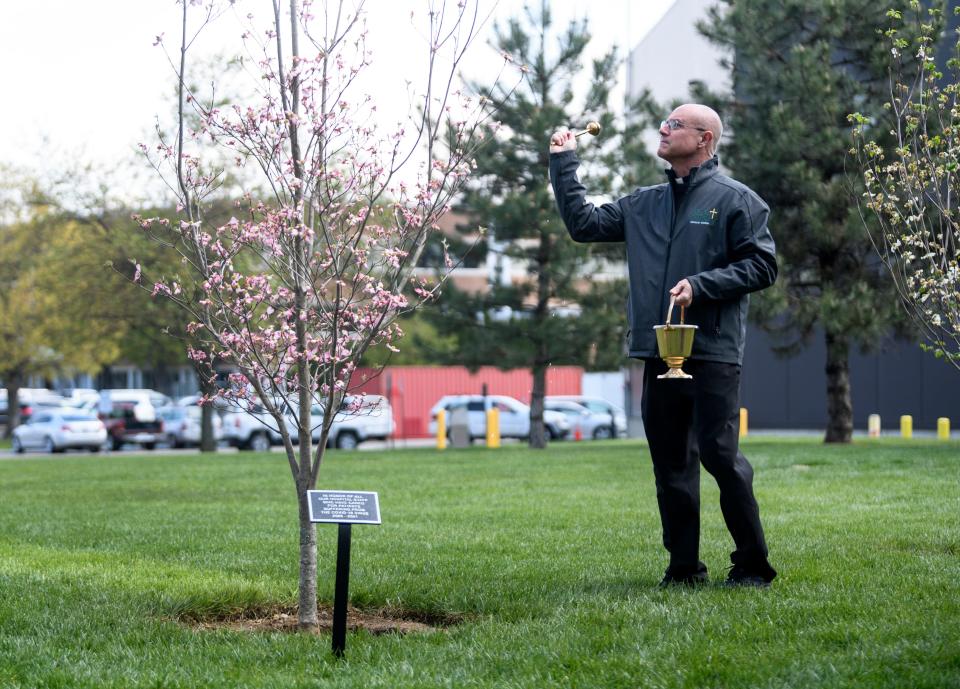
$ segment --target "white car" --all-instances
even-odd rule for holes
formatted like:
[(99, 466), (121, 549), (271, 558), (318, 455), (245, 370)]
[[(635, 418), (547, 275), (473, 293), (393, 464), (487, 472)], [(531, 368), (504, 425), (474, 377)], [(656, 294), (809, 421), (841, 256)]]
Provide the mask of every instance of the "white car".
[[(25, 423), (36, 408), (45, 406), (58, 407), (63, 404), (64, 398), (56, 392), (41, 388), (20, 388), (18, 392), (18, 405), (20, 409), (20, 422)], [(6, 388), (0, 388), (0, 425), (7, 425), (9, 418)]]
[(91, 388), (73, 388), (68, 390), (63, 391), (63, 406), (67, 406), (77, 408), (82, 408), (90, 411), (95, 409), (100, 397), (99, 391)]
[[(338, 412), (334, 417), (328, 436), (327, 446), (348, 450), (353, 450), (362, 442), (369, 440), (385, 440), (393, 434), (395, 427), (392, 408), (386, 397), (371, 394), (345, 397)], [(324, 410), (322, 405), (314, 404), (311, 409), (312, 439), (319, 442), (322, 428)], [(289, 419), (291, 434), (296, 434), (296, 421)]]
[[(201, 441), (202, 429), (201, 430), (202, 410), (200, 406), (195, 404), (187, 406), (175, 406), (163, 407), (157, 410), (157, 415), (163, 422), (163, 432), (167, 443), (172, 447), (176, 448), (199, 445)], [(213, 431), (215, 440), (219, 440), (223, 434), (223, 423), (219, 413), (213, 412)]]
[(173, 404), (171, 398), (157, 391), (149, 389), (107, 389), (100, 392), (99, 404), (101, 413), (109, 413), (108, 407), (114, 403), (132, 404), (137, 419), (144, 422), (156, 420), (156, 409)]
[[(21, 404), (24, 403), (36, 406), (58, 406), (63, 403), (64, 398), (60, 393), (44, 388), (19, 388), (18, 393), (18, 399)], [(0, 404), (6, 403), (8, 394), (6, 388), (0, 388)]]
[(572, 437), (577, 438), (578, 434), (581, 439), (606, 439), (613, 438), (615, 433), (612, 414), (591, 411), (584, 406), (575, 402), (564, 400), (558, 400), (548, 397), (544, 401), (544, 408), (566, 414), (570, 424)]
[(624, 410), (616, 405), (601, 398), (578, 395), (566, 395), (552, 396), (548, 395), (544, 400), (563, 401), (571, 401), (583, 406), (592, 412), (603, 414), (609, 414), (612, 418), (614, 430), (614, 437), (627, 437), (627, 419)]
[(244, 402), (244, 408), (232, 407), (227, 409), (222, 416), (222, 436), (229, 444), (242, 450), (250, 450), (260, 452), (268, 451), (275, 444), (281, 444), (282, 440), (274, 419), (261, 405), (252, 401)]
[[(394, 433), (395, 427), (392, 408), (387, 398), (379, 395), (358, 395), (345, 398), (339, 412), (334, 418), (328, 438), (328, 446), (349, 450), (355, 449), (359, 443), (369, 440), (385, 440)], [(318, 404), (311, 410), (314, 417), (314, 439), (319, 439), (323, 410)]]
[(64, 408), (42, 408), (32, 415), (28, 422), (15, 428), (12, 435), (12, 448), (14, 452), (21, 453), (28, 449), (38, 449), (50, 453), (61, 452), (66, 449), (73, 448), (87, 449), (92, 452), (99, 452), (107, 441), (107, 432), (104, 424), (95, 415)]
[[(334, 418), (328, 437), (328, 446), (343, 449), (354, 449), (362, 442), (369, 440), (384, 440), (393, 434), (395, 427), (391, 405), (386, 398), (378, 395), (360, 395), (345, 398), (340, 410)], [(247, 410), (232, 410), (224, 414), (224, 437), (230, 444), (243, 449), (266, 451), (273, 445), (281, 444), (282, 440), (274, 420), (263, 407), (254, 404)], [(312, 440), (316, 441), (320, 439), (323, 416), (323, 407), (315, 403), (311, 409)], [(286, 420), (288, 431), (296, 444), (297, 440), (296, 420), (294, 415), (287, 415)]]
[[(429, 433), (436, 436), (437, 414), (442, 408), (446, 410), (446, 424), (449, 433), (453, 409), (466, 407), (470, 439), (486, 437), (486, 410), (495, 408), (499, 410), (500, 436), (524, 439), (530, 436), (530, 407), (511, 397), (499, 395), (453, 395), (441, 398), (430, 410)], [(560, 440), (567, 436), (570, 431), (570, 425), (566, 416), (562, 413), (545, 409), (543, 421), (550, 440)]]

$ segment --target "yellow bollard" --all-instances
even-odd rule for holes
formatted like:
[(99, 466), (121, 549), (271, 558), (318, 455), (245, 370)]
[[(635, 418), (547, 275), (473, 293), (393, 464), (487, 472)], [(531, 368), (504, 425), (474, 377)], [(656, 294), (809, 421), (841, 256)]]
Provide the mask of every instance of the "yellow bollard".
[(937, 421), (937, 429), (938, 439), (943, 440), (950, 440), (950, 420), (946, 417), (940, 417)]
[(739, 430), (739, 437), (743, 437), (747, 436), (748, 432), (748, 410), (745, 408), (740, 408), (739, 413), (740, 417)]
[(501, 444), (500, 440), (499, 413), (499, 409), (494, 407), (488, 410), (486, 414), (487, 425), (486, 430), (486, 443), (488, 448), (499, 448)]
[(912, 438), (913, 424), (913, 420), (911, 415), (902, 415), (900, 420), (901, 436), (906, 439)]
[(881, 418), (879, 414), (870, 414), (868, 417), (868, 436), (872, 438), (880, 437), (881, 432)]
[(446, 424), (446, 411), (442, 409), (437, 412), (436, 439), (436, 446), (438, 450), (443, 450), (447, 447)]

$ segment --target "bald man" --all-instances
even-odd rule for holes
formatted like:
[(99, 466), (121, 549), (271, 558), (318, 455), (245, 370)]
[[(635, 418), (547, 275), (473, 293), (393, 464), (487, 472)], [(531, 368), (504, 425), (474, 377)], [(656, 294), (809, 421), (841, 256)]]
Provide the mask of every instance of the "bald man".
[[(629, 275), (628, 324), (629, 356), (644, 360), (642, 414), (652, 459), (665, 548), (670, 560), (660, 586), (697, 585), (708, 581), (706, 565), (699, 558), (699, 494), (700, 464), (718, 481), (722, 514), (734, 544), (726, 585), (767, 587), (777, 574), (771, 565), (752, 485), (753, 469), (738, 447), (740, 374), (743, 357), (749, 293), (771, 286), (778, 274), (774, 242), (766, 224), (770, 208), (749, 188), (719, 172), (716, 151), (722, 135), (722, 123), (716, 112), (701, 104), (685, 104), (677, 108), (660, 124), (658, 155), (670, 164), (666, 183), (639, 189), (615, 202), (596, 206), (586, 201), (586, 190), (577, 177), (576, 137), (568, 130), (557, 131), (550, 138), (550, 175), (559, 211), (574, 242), (625, 242)], [(683, 368), (693, 379), (659, 379), (667, 370), (658, 353), (653, 326), (664, 323), (670, 298), (686, 308), (686, 322), (697, 326), (692, 355)]]

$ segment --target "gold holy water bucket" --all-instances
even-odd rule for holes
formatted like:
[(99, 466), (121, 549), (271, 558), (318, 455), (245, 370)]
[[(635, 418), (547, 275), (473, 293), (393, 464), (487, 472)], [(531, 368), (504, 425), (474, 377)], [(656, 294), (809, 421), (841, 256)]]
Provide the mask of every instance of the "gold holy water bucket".
[(680, 324), (676, 325), (670, 323), (676, 297), (671, 297), (666, 319), (666, 324), (654, 326), (656, 334), (660, 356), (670, 368), (665, 374), (659, 375), (657, 379), (692, 379), (692, 376), (682, 370), (683, 363), (691, 355), (694, 337), (697, 326), (684, 324), (685, 308), (681, 306)]

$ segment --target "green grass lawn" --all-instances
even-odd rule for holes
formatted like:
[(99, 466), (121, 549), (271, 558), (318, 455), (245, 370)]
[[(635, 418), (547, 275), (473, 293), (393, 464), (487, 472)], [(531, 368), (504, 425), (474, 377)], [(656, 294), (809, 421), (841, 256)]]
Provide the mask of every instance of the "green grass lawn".
[[(837, 448), (811, 440), (755, 439), (746, 442), (774, 566), (782, 573), (770, 590), (730, 590), (714, 585), (695, 590), (657, 590), (665, 562), (646, 445), (633, 442), (555, 444), (539, 454), (522, 448), (327, 454), (319, 488), (379, 491), (384, 524), (354, 527), (350, 599), (360, 609), (394, 608), (436, 615), (462, 614), (463, 623), (432, 634), (374, 636), (362, 631), (349, 634), (345, 661), (333, 660), (327, 636), (271, 632), (203, 631), (177, 620), (244, 609), (294, 605), (297, 585), (297, 519), (292, 479), (281, 455), (24, 457), (0, 461), (0, 687), (537, 687), (685, 687), (689, 689), (751, 687), (960, 687), (960, 443), (882, 439)], [(731, 543), (721, 520), (715, 485), (704, 476), (702, 555), (716, 581), (723, 579)], [(332, 601), (336, 526), (319, 525), (320, 597)]]

